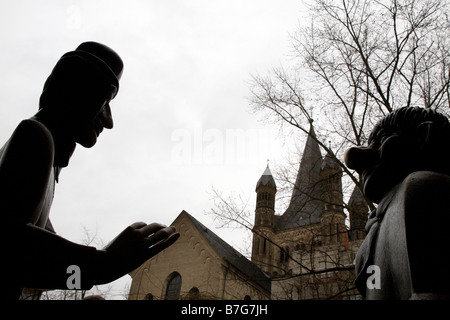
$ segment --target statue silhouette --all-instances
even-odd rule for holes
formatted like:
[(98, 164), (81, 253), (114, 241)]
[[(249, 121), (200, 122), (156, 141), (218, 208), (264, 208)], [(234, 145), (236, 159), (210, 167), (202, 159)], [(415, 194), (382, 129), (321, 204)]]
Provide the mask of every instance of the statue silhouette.
[(174, 243), (179, 236), (174, 228), (155, 223), (149, 224), (137, 222), (130, 225), (103, 249), (77, 244), (56, 235), (49, 220), (49, 213), (58, 176), (61, 169), (67, 166), (77, 144), (87, 148), (94, 146), (102, 130), (114, 128), (110, 102), (117, 94), (124, 64), (117, 53), (105, 45), (95, 42), (84, 42), (73, 51), (64, 54), (56, 64), (45, 84), (40, 98), (38, 113), (20, 123), (0, 151), (0, 209), (3, 225), (1, 236), (4, 251), (1, 265), (2, 285), (1, 296), (6, 299), (19, 299), (22, 288), (57, 289), (66, 289), (67, 269), (70, 265), (77, 265), (81, 271), (81, 289), (90, 289), (93, 285), (111, 282), (128, 273), (156, 254)]
[[(450, 258), (449, 254), (450, 234), (448, 229), (450, 222), (450, 125), (446, 116), (433, 110), (416, 107), (404, 107), (394, 111), (378, 122), (370, 135), (367, 147), (353, 147), (346, 151), (345, 162), (348, 167), (357, 171), (360, 175), (364, 193), (368, 199), (378, 204), (376, 209), (371, 212), (366, 227), (367, 235), (356, 256), (356, 287), (366, 299), (448, 299), (450, 295)], [(377, 286), (367, 284), (372, 280), (372, 276), (377, 276), (379, 281)], [(373, 265), (378, 266), (379, 274), (373, 273)]]

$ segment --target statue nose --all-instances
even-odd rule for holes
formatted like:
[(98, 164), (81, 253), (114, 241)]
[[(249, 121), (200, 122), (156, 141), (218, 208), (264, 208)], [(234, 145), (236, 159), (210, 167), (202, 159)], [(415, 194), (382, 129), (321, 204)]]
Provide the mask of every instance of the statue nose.
[(344, 161), (346, 165), (349, 169), (353, 169), (359, 173), (360, 173), (365, 169), (370, 167), (376, 164), (379, 160), (379, 156), (377, 151), (371, 147), (363, 147), (359, 146), (350, 148), (345, 152), (344, 157)]
[(111, 110), (109, 104), (106, 104), (102, 109), (99, 115), (99, 117), (100, 121), (104, 128), (108, 129), (112, 129), (113, 127), (113, 122)]

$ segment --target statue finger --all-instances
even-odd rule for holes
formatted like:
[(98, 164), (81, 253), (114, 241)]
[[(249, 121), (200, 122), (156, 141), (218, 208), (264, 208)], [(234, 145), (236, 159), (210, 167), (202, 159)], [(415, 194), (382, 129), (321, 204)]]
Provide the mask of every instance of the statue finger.
[(140, 229), (146, 226), (147, 226), (147, 224), (143, 222), (136, 222), (130, 225), (130, 227), (134, 229)]
[(142, 236), (147, 237), (157, 232), (162, 229), (166, 228), (166, 226), (158, 223), (152, 223), (147, 225), (146, 225), (136, 230), (142, 235)]
[(157, 254), (170, 246), (180, 237), (180, 233), (174, 233), (164, 240), (161, 240), (152, 246), (147, 249), (147, 253), (149, 257), (149, 258)]
[(155, 244), (163, 240), (164, 240), (168, 239), (171, 235), (175, 233), (174, 229), (171, 227), (163, 227), (165, 228), (161, 229), (145, 238), (146, 243), (150, 246)]

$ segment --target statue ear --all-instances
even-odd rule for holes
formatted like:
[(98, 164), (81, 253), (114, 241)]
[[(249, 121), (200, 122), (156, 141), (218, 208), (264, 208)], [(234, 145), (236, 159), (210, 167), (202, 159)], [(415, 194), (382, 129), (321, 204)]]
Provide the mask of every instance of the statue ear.
[(449, 143), (450, 141), (449, 130), (443, 126), (429, 121), (421, 124), (417, 127), (417, 130), (419, 149), (424, 156), (428, 158), (434, 158), (434, 161), (437, 161), (444, 156), (448, 157), (450, 153), (450, 148)]
[(382, 161), (388, 161), (392, 162), (403, 158), (407, 153), (410, 153), (410, 146), (406, 143), (405, 139), (400, 136), (396, 135), (392, 135), (392, 136), (386, 139), (382, 144), (380, 148), (380, 157)]
[(419, 144), (421, 149), (425, 148), (433, 139), (433, 135), (435, 135), (435, 130), (433, 127), (433, 123), (429, 121), (428, 121), (421, 124), (417, 127), (417, 140)]
[(428, 122), (423, 123), (418, 126), (417, 130), (418, 138), (417, 140), (419, 145), (420, 151), (426, 154), (431, 155), (440, 149), (445, 149), (448, 144), (448, 136), (445, 132), (444, 128), (440, 125), (433, 122)]

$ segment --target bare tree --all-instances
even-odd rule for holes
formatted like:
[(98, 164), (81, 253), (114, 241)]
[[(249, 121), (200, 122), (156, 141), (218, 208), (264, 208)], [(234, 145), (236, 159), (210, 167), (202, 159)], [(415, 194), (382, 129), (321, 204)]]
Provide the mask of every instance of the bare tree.
[(440, 109), (444, 112), (450, 112), (450, 61), (448, 4), (444, 1), (386, 0), (381, 1), (357, 0), (316, 0), (309, 5), (310, 20), (307, 26), (302, 25), (291, 35), (294, 66), (274, 68), (268, 76), (256, 75), (252, 76), (250, 103), (251, 109), (270, 121), (291, 126), (300, 132), (308, 134), (314, 110), (318, 142), (325, 152), (331, 151), (328, 141), (333, 141), (336, 160), (353, 183), (358, 183), (358, 178), (341, 163), (342, 153), (348, 146), (364, 144), (373, 125), (380, 117), (398, 107), (411, 106)]
[[(288, 128), (304, 137), (310, 133), (310, 123), (314, 122), (316, 134), (312, 137), (324, 152), (332, 157), (343, 171), (343, 192), (348, 195), (355, 185), (361, 189), (358, 175), (343, 164), (343, 153), (349, 146), (366, 144), (371, 129), (380, 118), (398, 107), (411, 106), (438, 109), (443, 113), (450, 114), (450, 60), (448, 3), (444, 0), (339, 0), (313, 0), (308, 3), (309, 13), (308, 19), (291, 34), (292, 50), (292, 64), (271, 69), (267, 75), (256, 74), (251, 77), (249, 102), (252, 111), (266, 121)], [(252, 231), (252, 217), (243, 199), (223, 196), (220, 191), (213, 190), (215, 206), (211, 211), (223, 225), (242, 227)], [(352, 269), (347, 265), (343, 265), (325, 254), (320, 257), (311, 256), (308, 263), (303, 263), (301, 257), (291, 257), (300, 269), (294, 276), (310, 282), (311, 292), (319, 282), (311, 281), (310, 275), (316, 275), (313, 259), (325, 259), (335, 263), (328, 268), (322, 269), (325, 273), (335, 268)], [(295, 181), (296, 172), (288, 166), (281, 166), (277, 183), (281, 182), (281, 191), (296, 188)], [(312, 248), (305, 248), (305, 253), (313, 254)], [(366, 198), (369, 207), (373, 209), (374, 205)], [(348, 204), (344, 201), (341, 205), (348, 210)], [(341, 287), (342, 291), (352, 289)]]

